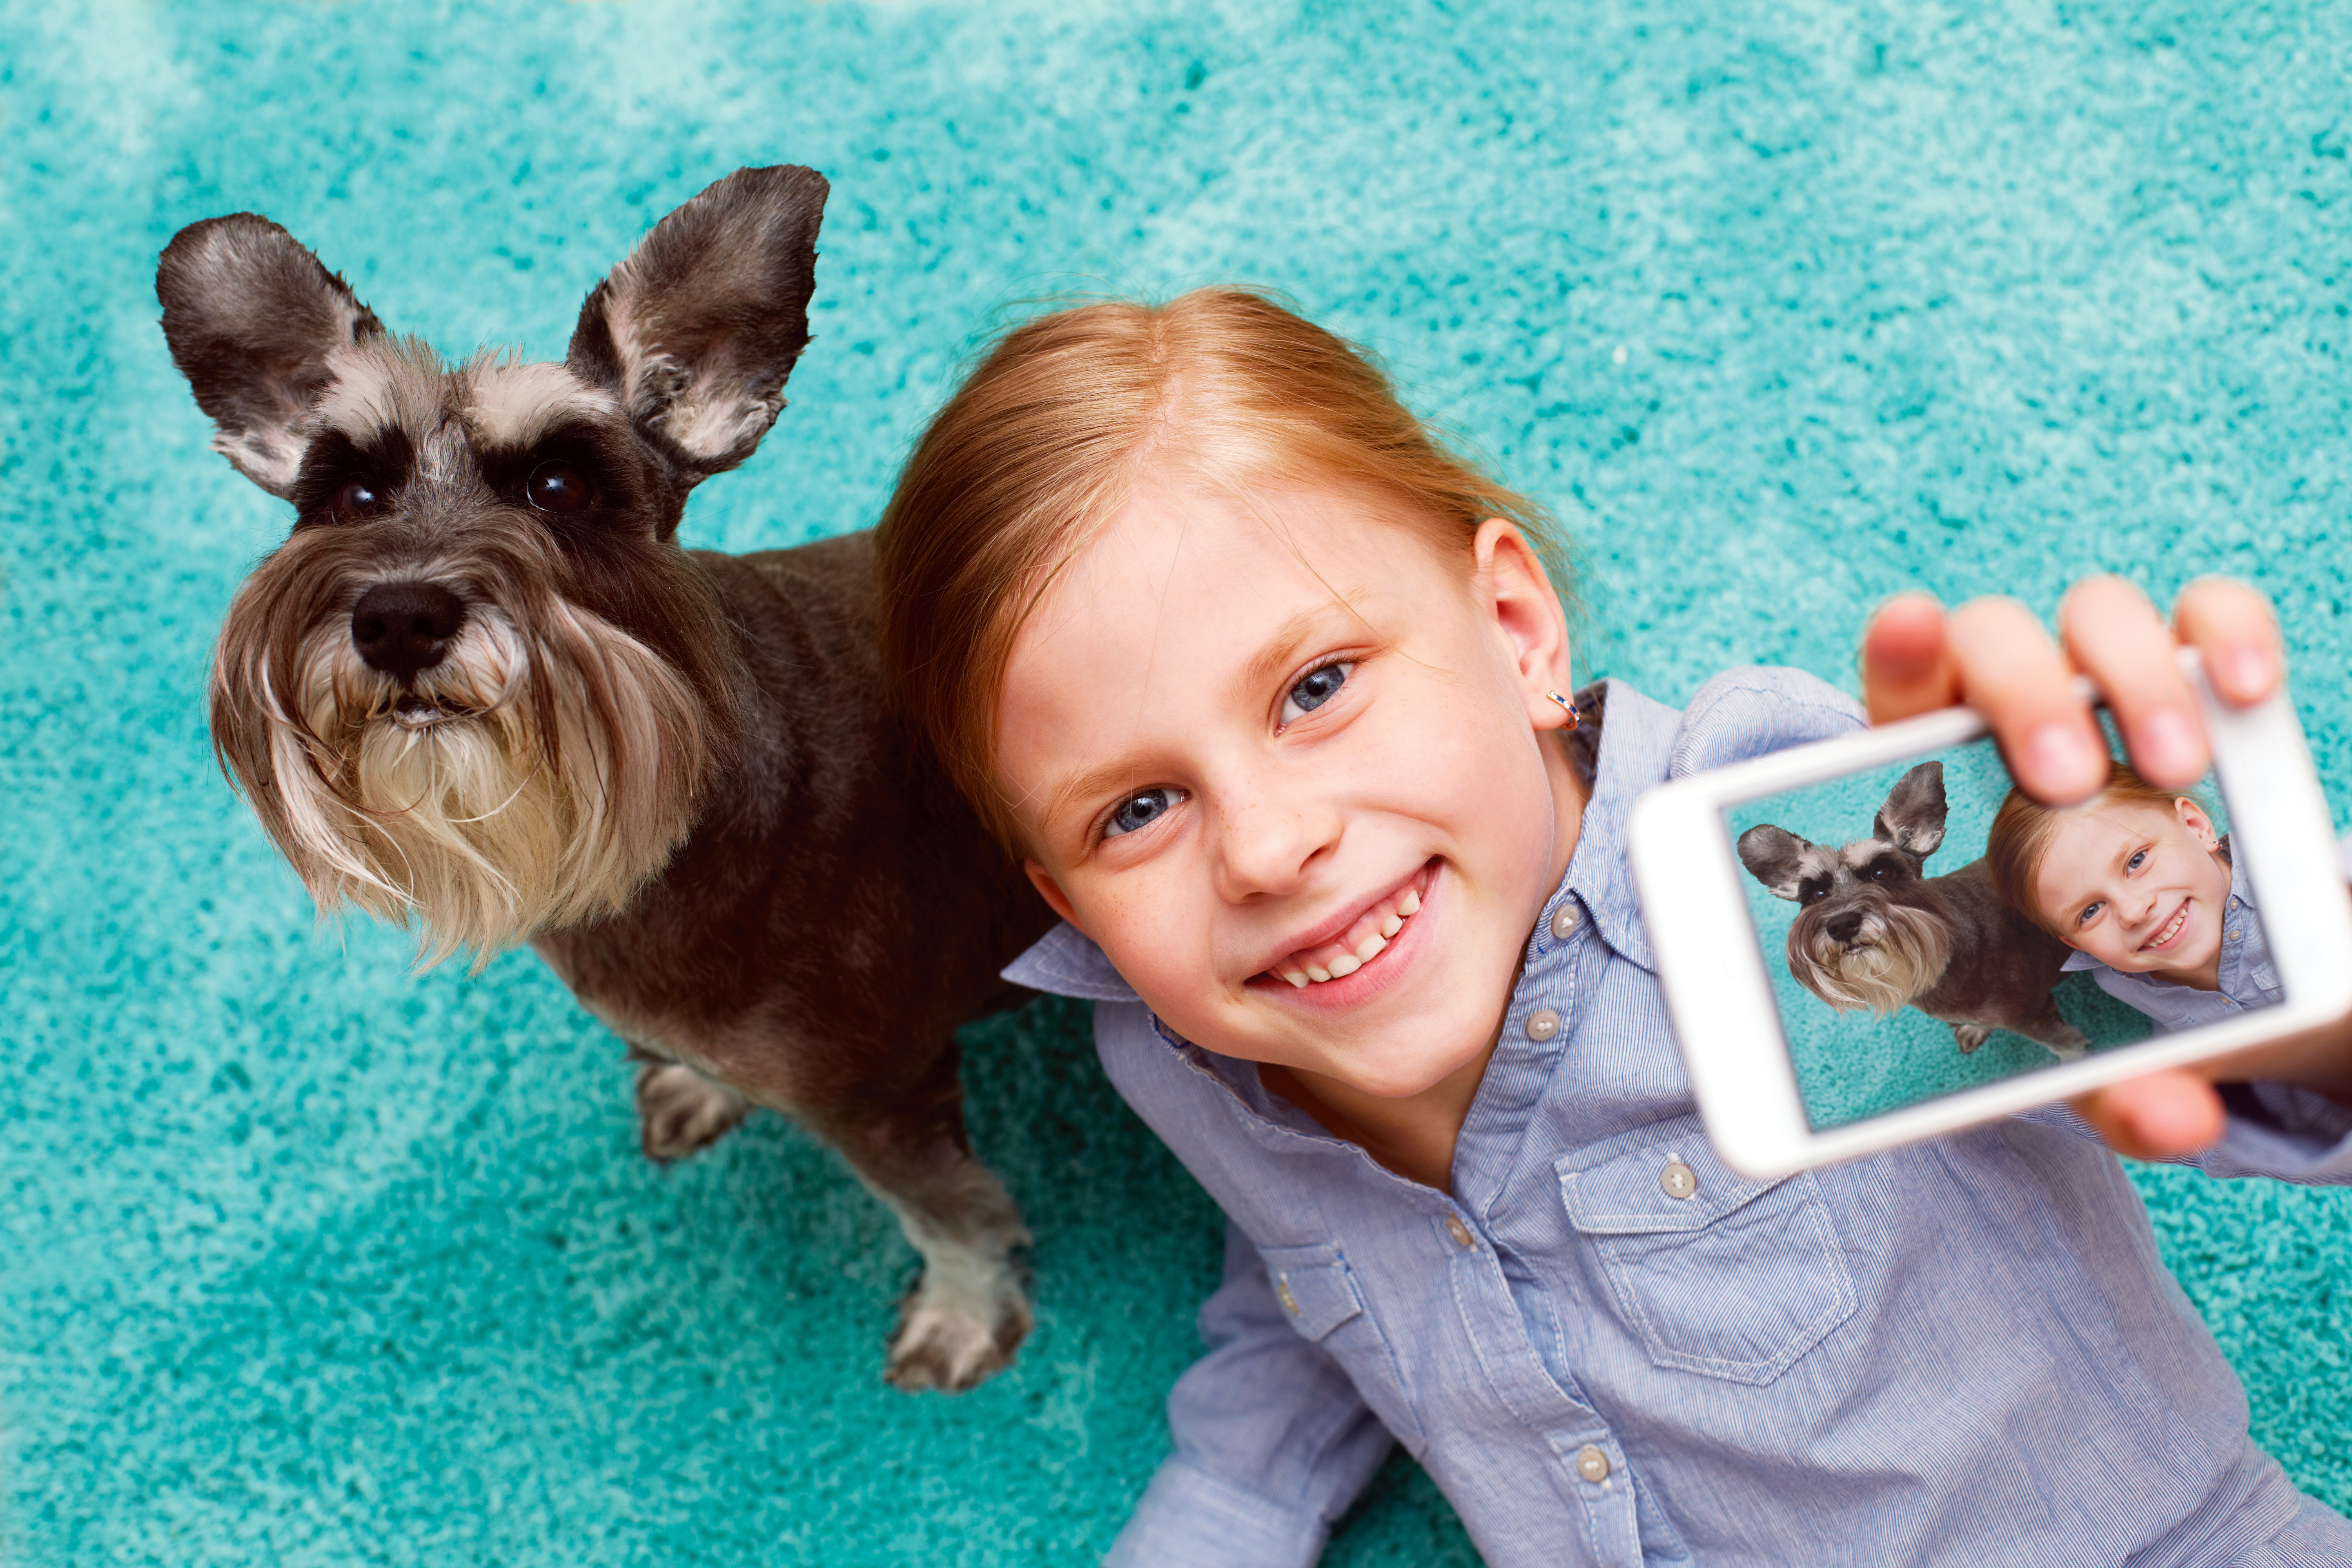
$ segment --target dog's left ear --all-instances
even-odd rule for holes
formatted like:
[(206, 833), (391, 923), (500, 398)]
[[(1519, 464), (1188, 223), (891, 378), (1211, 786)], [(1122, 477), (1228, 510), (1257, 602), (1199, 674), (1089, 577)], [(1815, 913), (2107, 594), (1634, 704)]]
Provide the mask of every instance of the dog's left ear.
[(218, 430), (213, 444), (241, 472), (271, 493), (290, 499), (305, 446), (301, 422), (332, 377), (327, 363), (336, 349), (383, 335), (383, 327), (344, 282), (280, 226), (252, 213), (239, 213), (192, 224), (179, 231), (160, 258), (156, 286), (169, 352)]
[(1922, 861), (1936, 851), (1944, 837), (1948, 811), (1941, 763), (1925, 763), (1912, 769), (1897, 782), (1877, 814), (1874, 836)]
[(1792, 900), (1798, 899), (1808, 842), (1776, 826), (1762, 825), (1747, 829), (1738, 840), (1737, 851), (1749, 872), (1777, 898)]
[(616, 394), (639, 428), (669, 459), (687, 486), (749, 458), (784, 405), (783, 386), (808, 339), (806, 307), (813, 291), (815, 242), (829, 186), (814, 169), (791, 166), (739, 169), (667, 216), (587, 298), (571, 342), (567, 362), (577, 374)]

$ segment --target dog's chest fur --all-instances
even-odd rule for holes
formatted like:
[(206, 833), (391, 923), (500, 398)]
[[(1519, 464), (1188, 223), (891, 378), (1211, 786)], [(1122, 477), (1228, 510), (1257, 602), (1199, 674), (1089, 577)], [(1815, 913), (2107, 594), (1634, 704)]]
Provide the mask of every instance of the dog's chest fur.
[[(619, 915), (542, 934), (534, 944), (583, 1001), (626, 1037), (712, 1071), (764, 1100), (805, 1099), (812, 1072), (864, 1078), (895, 1044), (877, 1029), (941, 1031), (1022, 994), (996, 973), (1051, 921), (1013, 863), (978, 830), (968, 809), (923, 759), (886, 700), (876, 641), (872, 536), (861, 532), (793, 550), (735, 556), (696, 552), (742, 637), (741, 742), (714, 776), (696, 827), (670, 862)], [(779, 1033), (803, 1042), (789, 1056), (775, 1049)]]
[(1987, 1000), (2045, 992), (2059, 981), (2069, 949), (1999, 899), (1987, 863), (1981, 858), (1946, 876), (1926, 879), (1921, 886), (1943, 908), (1957, 936), (1948, 963), (1935, 984), (1918, 996), (1914, 1005), (1930, 1016), (1945, 1019), (1974, 1019), (1985, 1012)]

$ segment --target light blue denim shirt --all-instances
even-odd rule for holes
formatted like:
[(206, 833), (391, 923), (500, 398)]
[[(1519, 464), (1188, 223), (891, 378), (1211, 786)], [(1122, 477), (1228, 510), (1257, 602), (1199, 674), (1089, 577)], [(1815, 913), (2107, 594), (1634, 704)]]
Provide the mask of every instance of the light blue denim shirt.
[[(1701, 1128), (1664, 1012), (1626, 864), (1625, 816), (1636, 795), (1658, 782), (1858, 727), (1852, 701), (1807, 675), (1742, 669), (1711, 681), (1682, 716), (1615, 682), (1608, 686), (1596, 776), (1571, 866), (1536, 923), (1497, 1047), (1459, 1137), (1451, 1196), (1392, 1173), (1262, 1088), (1254, 1064), (1215, 1056), (1162, 1031), (1096, 947), (1063, 926), (1006, 972), (1024, 985), (1095, 1000), (1098, 1053), (1118, 1088), (1231, 1217), (1224, 1283), (1199, 1314), (1208, 1352), (1180, 1379), (1168, 1406), (1174, 1446), (1110, 1553), (1117, 1564), (1307, 1564), (1396, 1439), (1427, 1467), (1490, 1564), (2352, 1564), (2352, 1525), (2299, 1493), (2250, 1438), (2243, 1390), (2159, 1258), (2145, 1211), (2116, 1161), (2064, 1112), (2042, 1112), (1770, 1183), (1739, 1176), (1717, 1160)], [(2352, 1112), (2304, 1090), (2232, 1091), (2230, 1136), (2202, 1163), (2214, 1173), (2352, 1181)], [(1676, 1161), (1696, 1175), (1696, 1193), (1670, 1195), (1661, 1176)]]

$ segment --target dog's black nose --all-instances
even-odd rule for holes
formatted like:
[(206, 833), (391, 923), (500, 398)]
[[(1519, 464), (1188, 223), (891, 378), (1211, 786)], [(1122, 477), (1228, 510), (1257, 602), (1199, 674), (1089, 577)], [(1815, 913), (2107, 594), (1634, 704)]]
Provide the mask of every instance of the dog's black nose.
[(422, 582), (380, 584), (363, 594), (352, 616), (352, 639), (363, 660), (373, 668), (406, 679), (441, 661), (465, 618), (465, 605), (456, 594), (438, 584)]
[(1824, 922), (1824, 929), (1832, 939), (1842, 942), (1851, 942), (1860, 931), (1863, 921), (1862, 913), (1849, 910), (1838, 913)]

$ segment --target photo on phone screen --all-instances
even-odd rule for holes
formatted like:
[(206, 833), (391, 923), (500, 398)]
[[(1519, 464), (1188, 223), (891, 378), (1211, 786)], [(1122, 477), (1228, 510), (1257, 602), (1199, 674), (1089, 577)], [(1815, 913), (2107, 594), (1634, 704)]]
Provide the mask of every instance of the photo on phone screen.
[(1986, 739), (1724, 808), (1724, 823), (1746, 874), (1741, 879), (1806, 1117), (1816, 1132), (2182, 1029), (2243, 1016), (2284, 1001), (2249, 876), (2231, 858), (2227, 804), (2211, 774), (2189, 792), (2157, 791), (2121, 764), (2102, 794), (2079, 807), (2052, 812), (2015, 792), (1994, 742)]

